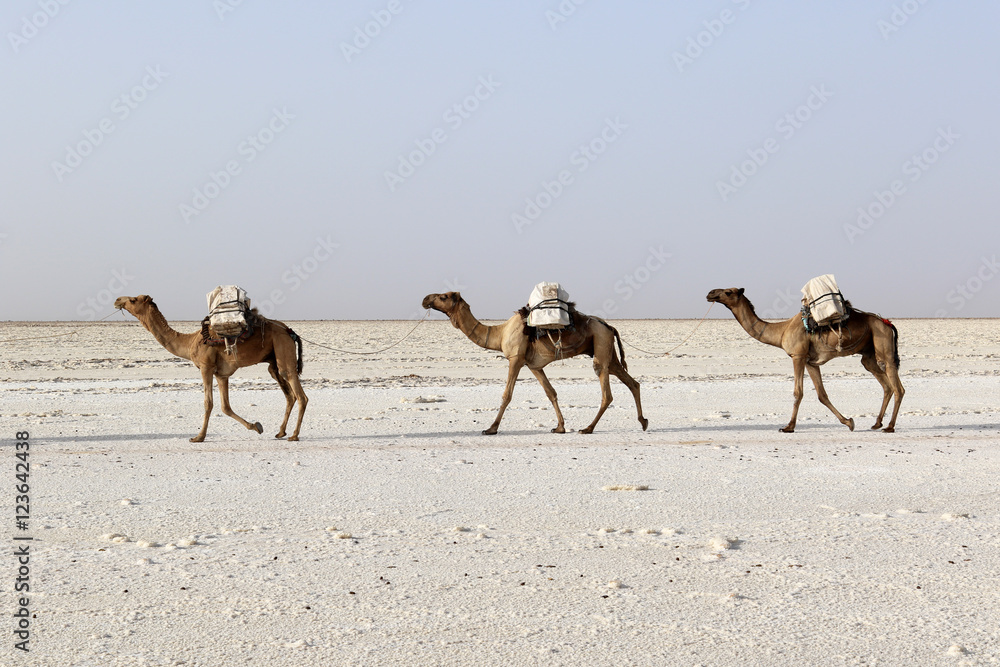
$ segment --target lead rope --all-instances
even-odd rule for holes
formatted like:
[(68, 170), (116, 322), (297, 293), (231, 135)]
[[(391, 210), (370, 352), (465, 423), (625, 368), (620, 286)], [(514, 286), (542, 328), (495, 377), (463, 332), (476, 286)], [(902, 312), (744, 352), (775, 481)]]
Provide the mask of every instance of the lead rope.
[(556, 356), (556, 360), (562, 360), (562, 329), (558, 330), (558, 340), (553, 340), (551, 333), (551, 330), (547, 329), (546, 332), (549, 340), (552, 344), (554, 348)]
[[(301, 340), (310, 344), (326, 349), (342, 353), (361, 355), (368, 355), (381, 353), (398, 345), (407, 339), (430, 315), (430, 310), (427, 310), (423, 318), (417, 322), (411, 330), (399, 340), (392, 344), (384, 348), (373, 351), (360, 351), (344, 350), (328, 346), (311, 341), (297, 334)], [(270, 323), (282, 326), (284, 329), (289, 330), (289, 328), (281, 323), (272, 320)]]
[(694, 334), (703, 323), (714, 305), (713, 301), (701, 319), (688, 336), (677, 345), (665, 352), (650, 352), (629, 343), (623, 340), (624, 343), (635, 350), (649, 354), (656, 355), (670, 355), (675, 350), (684, 345)]
[(102, 322), (116, 313), (122, 311), (111, 311), (113, 312), (99, 320), (85, 324), (77, 325), (72, 328), (75, 330), (65, 333), (40, 336), (19, 338), (0, 340), (0, 343), (6, 343), (24, 341), (45, 339), (63, 337), (77, 334), (79, 329), (95, 325)]

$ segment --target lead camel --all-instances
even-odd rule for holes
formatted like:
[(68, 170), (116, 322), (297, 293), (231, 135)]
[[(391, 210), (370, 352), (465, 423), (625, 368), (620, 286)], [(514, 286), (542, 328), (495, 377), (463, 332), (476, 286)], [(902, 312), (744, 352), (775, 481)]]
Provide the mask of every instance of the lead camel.
[(201, 430), (190, 442), (204, 442), (213, 406), (213, 377), (218, 383), (223, 413), (233, 418), (247, 428), (261, 433), (263, 429), (259, 422), (251, 423), (236, 414), (230, 406), (228, 379), (238, 368), (263, 363), (268, 364), (268, 371), (278, 383), (286, 399), (286, 411), (277, 438), (283, 438), (293, 405), (299, 403), (297, 422), (289, 441), (297, 441), (308, 400), (300, 383), (299, 376), (302, 370), (302, 350), (301, 339), (282, 323), (257, 316), (257, 331), (245, 341), (236, 344), (236, 355), (228, 355), (222, 347), (204, 344), (202, 332), (181, 333), (171, 328), (150, 296), (142, 295), (134, 297), (119, 297), (115, 302), (115, 307), (133, 314), (165, 349), (176, 356), (192, 361), (200, 370), (204, 387), (204, 416)]

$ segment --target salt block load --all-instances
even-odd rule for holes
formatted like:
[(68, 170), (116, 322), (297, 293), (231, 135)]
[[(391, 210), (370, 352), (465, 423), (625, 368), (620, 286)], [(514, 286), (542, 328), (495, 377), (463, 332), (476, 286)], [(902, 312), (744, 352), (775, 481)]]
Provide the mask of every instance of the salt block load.
[(557, 329), (568, 327), (571, 323), (571, 318), (568, 293), (562, 289), (559, 283), (549, 282), (542, 282), (535, 286), (530, 296), (528, 304), (529, 308), (528, 326), (544, 329)]
[(822, 326), (836, 323), (846, 318), (847, 310), (844, 298), (840, 291), (833, 274), (827, 274), (812, 279), (802, 288), (803, 298), (802, 302), (817, 325)]
[(235, 285), (217, 287), (207, 295), (210, 325), (217, 335), (228, 337), (241, 335), (248, 326), (248, 318), (250, 311), (250, 301), (245, 290)]

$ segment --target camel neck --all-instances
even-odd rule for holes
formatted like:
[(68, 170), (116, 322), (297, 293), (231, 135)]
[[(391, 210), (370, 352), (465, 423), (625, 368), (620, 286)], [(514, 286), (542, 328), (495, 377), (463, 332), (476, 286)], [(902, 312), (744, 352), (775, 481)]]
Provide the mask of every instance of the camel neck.
[(190, 355), (186, 343), (189, 336), (180, 333), (170, 327), (166, 319), (155, 305), (147, 309), (139, 319), (142, 324), (167, 351), (181, 358), (190, 359)]
[(462, 303), (455, 310), (450, 318), (454, 326), (459, 329), (473, 342), (481, 347), (491, 350), (501, 350), (501, 342), (502, 338), (501, 331), (502, 327), (485, 325), (480, 322), (472, 315), (470, 307), (466, 303)]
[(766, 344), (781, 348), (781, 323), (775, 324), (764, 321), (757, 315), (751, 302), (743, 296), (731, 310), (737, 320), (750, 336)]

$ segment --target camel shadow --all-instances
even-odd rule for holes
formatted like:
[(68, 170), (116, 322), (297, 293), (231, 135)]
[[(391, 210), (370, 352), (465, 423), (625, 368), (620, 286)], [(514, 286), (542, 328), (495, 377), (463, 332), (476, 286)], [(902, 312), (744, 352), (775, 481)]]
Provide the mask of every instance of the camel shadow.
[(897, 432), (919, 432), (923, 433), (938, 432), (945, 430), (952, 431), (965, 431), (970, 433), (974, 433), (982, 431), (995, 431), (1000, 430), (1000, 423), (996, 424), (973, 424), (967, 423), (965, 424), (939, 425), (925, 426), (905, 427), (905, 431), (901, 428)]
[(73, 436), (32, 436), (32, 443), (43, 445), (50, 442), (120, 442), (134, 440), (157, 440), (180, 439), (187, 441), (190, 435), (186, 434), (146, 433), (148, 434), (116, 434)]
[(778, 425), (763, 424), (747, 425), (723, 425), (718, 425), (666, 427), (662, 428), (650, 428), (646, 433), (688, 433), (705, 431), (724, 432), (753, 431), (778, 431), (782, 427)]
[(554, 434), (548, 431), (510, 430), (504, 430), (493, 436), (482, 435), (481, 430), (472, 431), (430, 432), (395, 434), (362, 434), (346, 436), (358, 440), (371, 439), (399, 439), (403, 440), (418, 439), (449, 438), (477, 438), (487, 442), (494, 440), (501, 442), (504, 436), (526, 436), (539, 437), (545, 435), (574, 435), (576, 431), (569, 431), (565, 434)]

